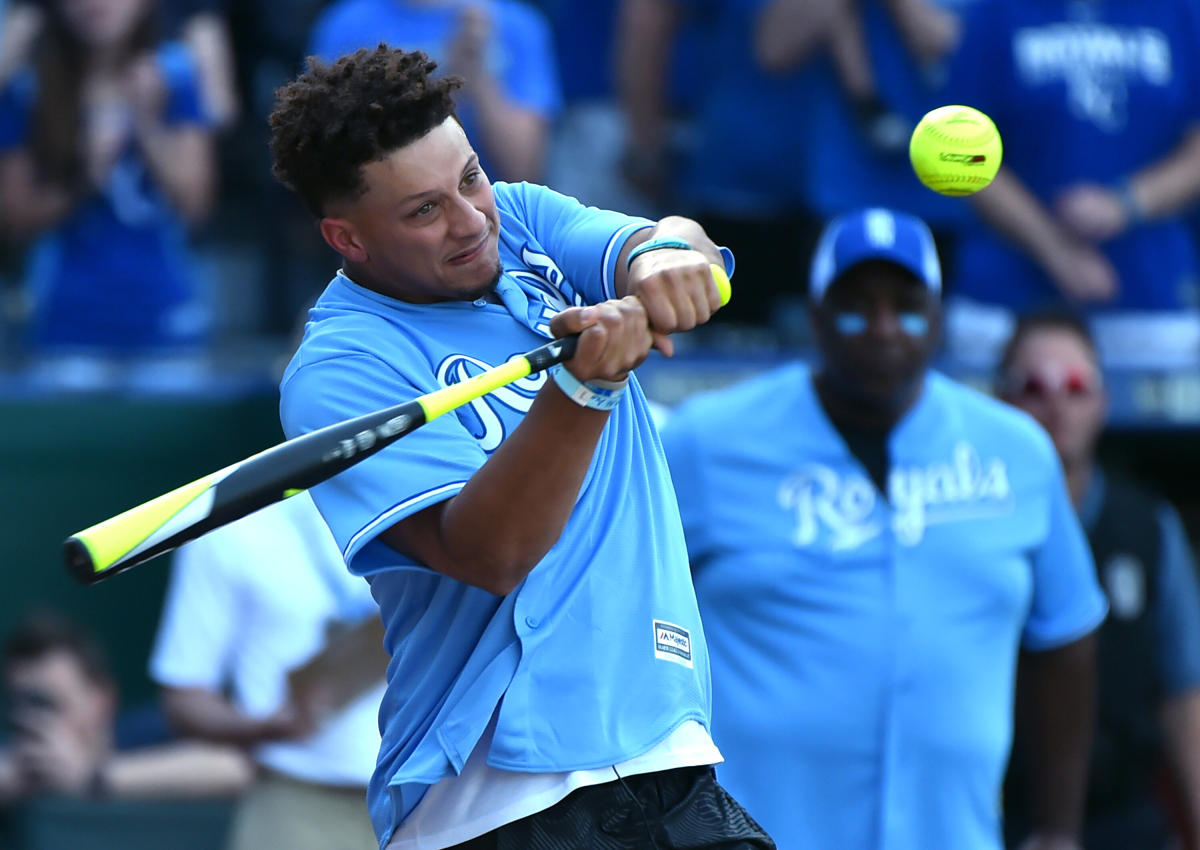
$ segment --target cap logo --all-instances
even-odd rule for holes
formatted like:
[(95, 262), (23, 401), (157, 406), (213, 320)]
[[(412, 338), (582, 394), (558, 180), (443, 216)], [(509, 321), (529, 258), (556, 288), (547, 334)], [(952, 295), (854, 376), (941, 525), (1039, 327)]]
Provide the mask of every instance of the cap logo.
[(894, 246), (896, 239), (896, 223), (894, 217), (889, 211), (877, 209), (868, 211), (865, 217), (865, 227), (867, 237), (871, 244), (878, 248), (890, 248)]

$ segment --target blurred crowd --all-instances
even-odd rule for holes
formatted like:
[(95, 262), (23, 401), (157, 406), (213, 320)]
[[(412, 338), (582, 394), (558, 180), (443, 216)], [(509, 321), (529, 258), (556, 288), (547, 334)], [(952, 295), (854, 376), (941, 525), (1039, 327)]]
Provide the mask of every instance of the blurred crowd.
[[(541, 181), (588, 204), (654, 216), (668, 210), (693, 216), (738, 255), (737, 292), (706, 341), (788, 348), (810, 344), (803, 271), (822, 220), (849, 209), (875, 204), (920, 215), (933, 226), (947, 267), (948, 319), (944, 355), (956, 362), (986, 368), (1021, 312), (1056, 302), (1078, 306), (1092, 321), (1106, 366), (1181, 368), (1200, 358), (1195, 201), (1200, 192), (1199, 67), (1190, 49), (1200, 33), (1191, 3), (1005, 3), (992, 0), (490, 0), (288, 0), (234, 4), (220, 0), (5, 0), (0, 17), (0, 220), (3, 365), (38, 385), (87, 389), (125, 383), (184, 388), (255, 342), (277, 343), (338, 264), (297, 205), (270, 177), (266, 122), (275, 89), (314, 56), (327, 60), (379, 41), (427, 51), (446, 73), (461, 75), (460, 114), (492, 179)], [(970, 201), (939, 196), (918, 184), (907, 162), (907, 139), (918, 118), (932, 106), (958, 101), (992, 115), (1005, 142), (1005, 165), (993, 186)]]

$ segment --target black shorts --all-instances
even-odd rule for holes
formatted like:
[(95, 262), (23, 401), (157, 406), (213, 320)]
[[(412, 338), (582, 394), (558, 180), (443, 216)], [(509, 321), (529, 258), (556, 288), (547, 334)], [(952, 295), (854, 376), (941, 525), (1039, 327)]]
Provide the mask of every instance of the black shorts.
[(712, 767), (691, 767), (637, 775), (579, 789), (551, 807), (456, 846), (461, 850), (685, 850), (702, 850), (775, 850), (774, 842), (750, 815), (717, 783)]

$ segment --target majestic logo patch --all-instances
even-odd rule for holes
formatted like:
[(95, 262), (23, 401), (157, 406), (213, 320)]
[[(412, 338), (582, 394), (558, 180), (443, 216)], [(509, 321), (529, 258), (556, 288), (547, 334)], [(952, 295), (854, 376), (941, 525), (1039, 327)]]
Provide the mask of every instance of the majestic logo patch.
[(660, 660), (671, 661), (692, 669), (693, 665), (689, 631), (681, 627), (664, 621), (653, 620), (655, 657)]

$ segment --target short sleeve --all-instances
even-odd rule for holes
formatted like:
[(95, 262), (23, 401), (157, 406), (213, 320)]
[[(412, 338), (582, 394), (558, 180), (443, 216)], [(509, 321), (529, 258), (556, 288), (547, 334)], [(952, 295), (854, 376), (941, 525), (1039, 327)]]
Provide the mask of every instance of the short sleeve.
[(1107, 614), (1107, 601), (1098, 583), (1093, 560), (1086, 538), (1068, 495), (1060, 465), (1054, 457), (1048, 495), (1048, 531), (1040, 547), (1032, 553), (1033, 599), (1022, 637), (1022, 647), (1031, 650), (1049, 650), (1071, 643), (1097, 628)]
[(211, 120), (203, 104), (199, 83), (198, 69), (191, 53), (183, 44), (172, 42), (162, 46), (156, 56), (167, 92), (164, 119), (168, 125), (189, 124), (210, 125)]
[(1158, 568), (1157, 608), (1155, 622), (1161, 672), (1164, 689), (1170, 695), (1200, 687), (1200, 591), (1197, 580), (1195, 559), (1180, 518), (1174, 509), (1164, 503), (1159, 510), (1158, 519), (1161, 532), (1161, 556)]
[[(615, 297), (616, 263), (625, 241), (636, 231), (654, 225), (650, 220), (585, 206), (575, 199), (536, 184), (518, 183), (514, 184), (497, 184), (497, 202), (530, 232), (536, 241), (553, 260), (586, 303), (596, 303)], [(513, 244), (514, 253), (521, 254), (524, 244)]]
[[(397, 442), (311, 489), (312, 496), (353, 574), (366, 575), (386, 567), (419, 567), (376, 539), (379, 533), (402, 519), (455, 495), (486, 461), (486, 453), (456, 415), (440, 416)], [(280, 415), (286, 435), (291, 437), (415, 398), (437, 387), (418, 387), (376, 357), (355, 354), (334, 357), (299, 367), (284, 380)]]
[(235, 583), (230, 581), (224, 562), (221, 531), (198, 538), (179, 549), (174, 556), (167, 593), (150, 661), (150, 676), (161, 685), (171, 687), (195, 687), (218, 691), (225, 683), (230, 659), (237, 640), (238, 594)]
[(316, 507), (311, 492), (304, 491), (267, 510), (281, 511), (307, 556), (307, 564), (314, 570), (334, 601), (337, 618), (348, 623), (378, 614), (378, 608), (371, 593), (369, 585), (364, 579), (350, 573), (325, 520)]

